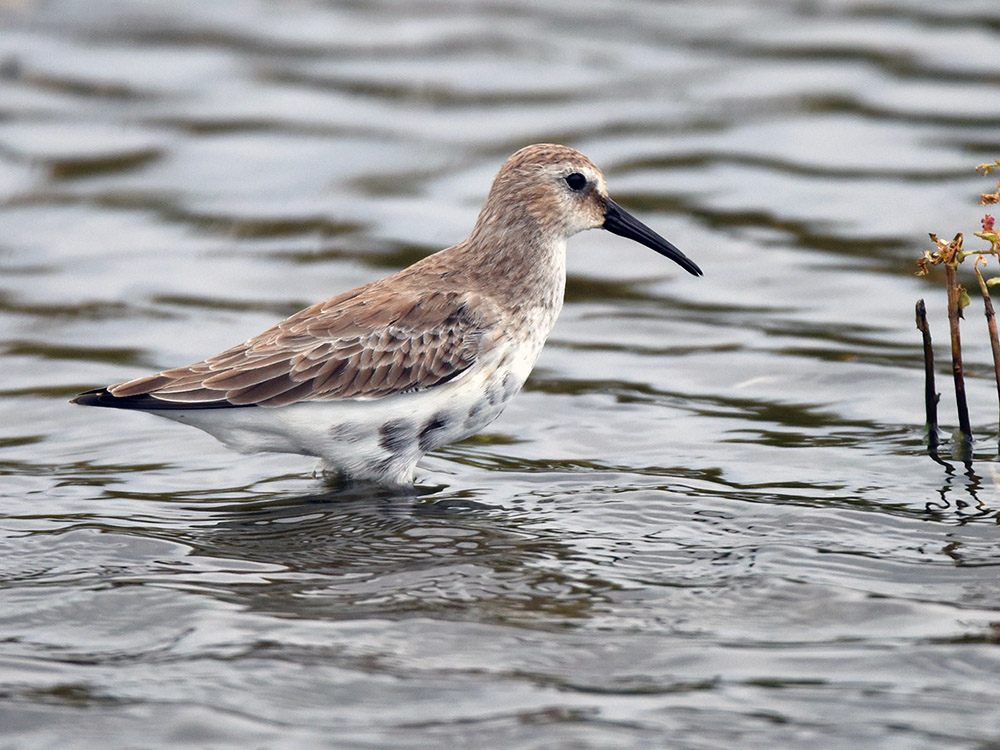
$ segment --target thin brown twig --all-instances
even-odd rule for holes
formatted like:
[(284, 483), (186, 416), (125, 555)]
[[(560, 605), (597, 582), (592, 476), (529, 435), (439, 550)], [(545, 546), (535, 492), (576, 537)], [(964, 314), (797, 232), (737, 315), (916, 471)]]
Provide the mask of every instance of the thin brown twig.
[(960, 326), (959, 320), (962, 316), (961, 306), (959, 301), (960, 291), (956, 278), (957, 262), (946, 262), (945, 267), (946, 281), (948, 296), (948, 311), (950, 330), (953, 375), (960, 432), (964, 443), (962, 447), (963, 453), (970, 452), (973, 441), (966, 397), (962, 359)]
[[(984, 309), (988, 327), (993, 358), (998, 397), (998, 409), (1000, 409), (1000, 341), (998, 337), (996, 318), (988, 286), (980, 270), (979, 266), (986, 263), (985, 257), (981, 255), (976, 260), (973, 267), (979, 283), (984, 302)], [(1000, 421), (998, 421), (998, 429), (1000, 429)]]
[(933, 349), (924, 299), (920, 299), (916, 304), (916, 325), (922, 334), (924, 357), (925, 381), (925, 407), (927, 436), (929, 450), (934, 451), (938, 447), (939, 439), (937, 408), (940, 397), (936, 390), (935, 381)]

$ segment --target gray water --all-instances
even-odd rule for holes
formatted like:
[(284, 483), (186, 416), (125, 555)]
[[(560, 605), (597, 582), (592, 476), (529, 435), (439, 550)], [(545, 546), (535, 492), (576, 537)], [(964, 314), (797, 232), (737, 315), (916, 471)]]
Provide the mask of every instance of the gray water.
[[(977, 453), (966, 467), (945, 447), (938, 463), (924, 449), (921, 354), (912, 305), (925, 296), (938, 349), (943, 426), (956, 424), (947, 378), (943, 281), (913, 276), (930, 231), (946, 237), (979, 229), (978, 194), (993, 187), (973, 166), (1000, 156), (1000, 7), (995, 0), (800, 0), (659, 3), (639, 0), (421, 2), (3, 0), (0, 20), (0, 748), (995, 748), (1000, 746), (1000, 496), (992, 367), (979, 305), (969, 308), (964, 334)], [(81, 409), (66, 403), (78, 391), (201, 359), (253, 334), (302, 306), (386, 274), (466, 236), (499, 163), (522, 144), (559, 141), (582, 150), (604, 168), (613, 196), (702, 265), (698, 280), (644, 248), (598, 231), (571, 240), (567, 306), (526, 389), (484, 434), (425, 459), (413, 494), (324, 488), (306, 457), (235, 455), (201, 433), (144, 415)]]

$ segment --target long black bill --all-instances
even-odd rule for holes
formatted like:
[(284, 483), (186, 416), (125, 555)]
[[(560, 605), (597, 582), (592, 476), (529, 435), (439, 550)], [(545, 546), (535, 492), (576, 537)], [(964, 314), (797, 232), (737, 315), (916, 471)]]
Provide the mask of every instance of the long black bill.
[(677, 263), (691, 274), (699, 277), (703, 273), (697, 265), (672, 244), (630, 214), (608, 197), (606, 201), (605, 221), (602, 228), (616, 234), (636, 241), (652, 249)]

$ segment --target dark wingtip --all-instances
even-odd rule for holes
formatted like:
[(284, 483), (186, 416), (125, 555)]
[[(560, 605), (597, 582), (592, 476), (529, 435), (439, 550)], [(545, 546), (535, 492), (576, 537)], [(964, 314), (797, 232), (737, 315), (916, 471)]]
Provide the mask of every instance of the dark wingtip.
[(99, 388), (81, 393), (69, 401), (70, 403), (79, 405), (90, 406), (101, 406), (112, 407), (117, 405), (113, 402), (121, 400), (116, 398), (105, 388)]
[(107, 388), (98, 388), (79, 394), (69, 402), (80, 405), (149, 411), (195, 410), (221, 408), (244, 408), (243, 405), (237, 405), (225, 400), (202, 402), (189, 402), (169, 401), (157, 398), (150, 394), (143, 394), (121, 397), (117, 397), (111, 394)]

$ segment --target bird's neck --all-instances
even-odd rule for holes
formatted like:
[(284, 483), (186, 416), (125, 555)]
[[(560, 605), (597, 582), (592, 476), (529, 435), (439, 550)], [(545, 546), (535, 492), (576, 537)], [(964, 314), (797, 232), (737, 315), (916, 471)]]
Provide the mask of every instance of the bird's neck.
[(530, 221), (519, 221), (510, 226), (498, 224), (482, 228), (479, 223), (464, 245), (468, 254), (468, 271), (479, 278), (484, 287), (490, 289), (497, 300), (514, 308), (529, 307), (550, 309), (557, 313), (562, 306), (566, 275), (566, 239), (549, 231), (544, 232)]

